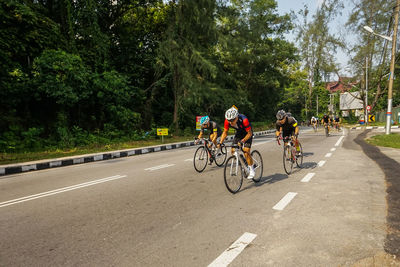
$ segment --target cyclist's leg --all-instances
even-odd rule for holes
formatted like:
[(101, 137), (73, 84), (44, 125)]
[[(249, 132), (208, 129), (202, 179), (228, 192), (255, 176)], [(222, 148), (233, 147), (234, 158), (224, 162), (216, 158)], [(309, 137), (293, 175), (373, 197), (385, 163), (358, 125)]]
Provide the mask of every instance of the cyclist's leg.
[[(235, 135), (232, 142), (232, 145), (236, 145), (240, 142), (241, 138), (240, 138), (236, 135)], [(234, 154), (235, 150), (234, 148), (231, 148), (231, 154)]]
[(251, 152), (252, 138), (251, 138), (247, 140), (244, 145), (243, 149), (246, 160), (249, 166), (252, 166), (253, 165), (253, 161), (251, 155), (250, 156)]

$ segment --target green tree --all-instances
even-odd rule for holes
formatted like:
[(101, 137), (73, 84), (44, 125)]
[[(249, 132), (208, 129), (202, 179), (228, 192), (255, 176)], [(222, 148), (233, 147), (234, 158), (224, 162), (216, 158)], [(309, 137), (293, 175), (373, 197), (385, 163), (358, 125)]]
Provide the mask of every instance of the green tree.
[(299, 12), (303, 20), (301, 24), (299, 24), (297, 39), (299, 42), (299, 47), (300, 53), (304, 62), (304, 67), (308, 74), (308, 102), (310, 109), (312, 105), (311, 99), (313, 94), (314, 86), (321, 81), (328, 82), (332, 73), (337, 73), (337, 67), (335, 63), (334, 56), (338, 47), (344, 47), (343, 43), (340, 38), (330, 33), (329, 28), (329, 24), (333, 18), (335, 18), (338, 13), (343, 7), (343, 5), (340, 0), (329, 0), (323, 2), (312, 17), (311, 21), (308, 21), (309, 10), (307, 6)]

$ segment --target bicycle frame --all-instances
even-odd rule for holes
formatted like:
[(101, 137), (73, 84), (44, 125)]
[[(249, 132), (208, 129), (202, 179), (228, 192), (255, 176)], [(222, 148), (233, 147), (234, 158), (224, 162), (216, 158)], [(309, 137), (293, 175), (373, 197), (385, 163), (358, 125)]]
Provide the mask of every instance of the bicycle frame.
[[(244, 155), (243, 148), (238, 146), (233, 145), (231, 146), (226, 146), (229, 147), (236, 148), (234, 153), (232, 154), (235, 156), (236, 160), (236, 167), (235, 174), (239, 173), (238, 172), (238, 168), (239, 164), (238, 163), (240, 162), (242, 167), (242, 171), (243, 169), (247, 177), (248, 173), (248, 172), (247, 168), (244, 168), (244, 166), (248, 166), (248, 164), (246, 160)], [(232, 171), (232, 167), (231, 165), (230, 174), (234, 173)], [(244, 157), (240, 157), (241, 154)], [(241, 149), (236, 149), (239, 148)]]

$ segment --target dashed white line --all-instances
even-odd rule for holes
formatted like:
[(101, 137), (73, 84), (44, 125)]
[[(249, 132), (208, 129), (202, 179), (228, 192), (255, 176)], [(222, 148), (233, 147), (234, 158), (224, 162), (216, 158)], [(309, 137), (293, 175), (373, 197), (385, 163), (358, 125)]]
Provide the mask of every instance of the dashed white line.
[(275, 140), (267, 140), (269, 141), (265, 141), (255, 144), (253, 144), (253, 146), (257, 146), (260, 145), (274, 141)]
[(145, 170), (153, 171), (156, 170), (169, 167), (176, 165), (174, 164), (164, 164), (162, 165), (156, 166), (144, 169)]
[(184, 160), (185, 161), (193, 161), (193, 158), (188, 159)]
[(228, 266), (245, 248), (245, 247), (253, 241), (257, 235), (256, 234), (248, 233), (246, 232), (227, 249), (217, 258), (210, 264), (209, 263), (208, 267), (219, 267)]
[(336, 150), (336, 148), (331, 148), (330, 152), (331, 150), (332, 152)]
[(321, 160), (318, 164), (319, 167), (321, 167), (327, 162), (322, 160)]
[(316, 173), (309, 173), (300, 181), (303, 182), (309, 182), (311, 179), (315, 174)]
[(79, 184), (71, 186), (61, 188), (49, 191), (36, 194), (23, 197), (3, 202), (0, 203), (0, 208), (32, 200), (49, 196), (69, 191), (93, 185), (110, 181), (123, 178), (127, 176), (125, 175), (115, 175), (117, 176), (113, 176), (96, 180)]
[(328, 153), (324, 156), (327, 157), (331, 157), (332, 155), (332, 153)]
[(298, 193), (290, 192), (289, 192), (273, 207), (273, 209), (278, 210), (283, 210), (297, 194)]
[(338, 141), (337, 141), (335, 145), (336, 147), (339, 146), (341, 141), (342, 141), (345, 136), (341, 136)]

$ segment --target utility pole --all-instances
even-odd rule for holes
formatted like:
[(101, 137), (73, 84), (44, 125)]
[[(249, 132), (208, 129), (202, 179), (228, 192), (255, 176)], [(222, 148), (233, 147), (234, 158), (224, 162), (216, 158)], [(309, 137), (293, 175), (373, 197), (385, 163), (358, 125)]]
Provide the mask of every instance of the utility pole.
[(305, 104), (306, 118), (306, 122), (308, 119), (308, 114), (307, 107), (307, 103), (306, 94), (305, 97)]
[(392, 44), (392, 51), (390, 69), (390, 74), (388, 90), (388, 102), (386, 124), (386, 133), (387, 135), (391, 133), (391, 129), (392, 107), (392, 94), (393, 86), (394, 70), (395, 60), (396, 44), (397, 32), (398, 24), (399, 10), (400, 0), (397, 0), (397, 2), (395, 8), (395, 20), (393, 33)]
[(366, 67), (365, 86), (365, 112), (366, 116), (365, 120), (367, 126), (369, 121), (368, 114), (368, 108), (367, 110), (368, 102), (368, 57), (366, 57), (366, 65), (365, 69)]

